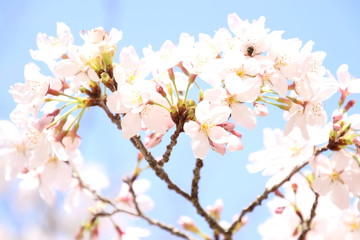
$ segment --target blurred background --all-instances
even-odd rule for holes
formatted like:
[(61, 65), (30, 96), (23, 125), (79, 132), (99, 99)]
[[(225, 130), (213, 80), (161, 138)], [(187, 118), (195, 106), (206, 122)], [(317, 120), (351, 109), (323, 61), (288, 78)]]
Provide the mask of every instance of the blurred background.
[[(335, 74), (338, 66), (347, 63), (351, 74), (360, 77), (360, 3), (355, 0), (336, 1), (332, 0), (274, 1), (260, 0), (245, 1), (241, 0), (185, 0), (181, 1), (99, 0), (88, 1), (82, 0), (47, 1), (43, 0), (0, 1), (0, 119), (7, 119), (15, 105), (8, 91), (9, 87), (17, 82), (23, 82), (23, 68), (25, 64), (32, 61), (28, 50), (37, 49), (36, 36), (39, 31), (56, 37), (56, 22), (65, 22), (71, 29), (76, 44), (83, 43), (78, 32), (101, 26), (108, 30), (114, 27), (123, 31), (123, 38), (118, 45), (118, 50), (132, 44), (141, 56), (142, 48), (151, 44), (154, 50), (158, 50), (166, 39), (176, 43), (181, 33), (186, 32), (194, 36), (203, 33), (213, 36), (214, 32), (222, 27), (227, 27), (227, 14), (235, 12), (243, 19), (253, 20), (262, 16), (266, 17), (266, 27), (272, 30), (285, 30), (284, 38), (300, 38), (304, 43), (310, 40), (315, 42), (314, 51), (325, 51), (327, 56), (324, 62), (325, 67)], [(266, 180), (259, 174), (250, 175), (245, 168), (250, 152), (262, 149), (262, 129), (266, 126), (273, 128), (283, 126), (282, 112), (273, 110), (268, 117), (258, 119), (259, 127), (252, 131), (242, 130), (245, 149), (241, 152), (228, 154), (224, 157), (212, 152), (204, 162), (200, 192), (201, 203), (205, 206), (213, 204), (217, 198), (222, 198), (225, 205), (222, 219), (230, 222), (233, 216), (250, 203), (263, 191)], [(123, 176), (130, 173), (135, 165), (137, 153), (130, 142), (124, 140), (102, 111), (92, 109), (85, 114), (80, 131), (82, 142), (81, 148), (85, 163), (100, 169), (109, 176), (110, 186), (105, 192), (109, 197), (118, 193)], [(17, 183), (8, 183), (1, 187), (0, 198), (0, 232), (9, 239), (46, 239), (40, 232), (54, 230), (53, 239), (71, 239), (70, 235), (64, 236), (56, 232), (56, 219), (62, 210), (61, 203), (55, 212), (47, 207), (45, 202), (36, 200), (18, 201)], [(208, 232), (207, 225), (198, 217), (191, 205), (172, 192), (148, 170), (140, 176), (150, 180), (153, 184), (147, 193), (155, 200), (155, 207), (148, 215), (178, 227), (177, 221), (181, 215), (191, 216), (201, 228)], [(189, 139), (182, 134), (174, 151), (173, 158), (165, 168), (176, 183), (188, 191), (195, 162), (191, 151)], [(256, 227), (268, 217), (268, 209), (264, 205), (250, 214), (248, 224), (236, 235), (235, 239), (260, 239)], [(146, 239), (160, 240), (176, 238), (154, 227), (149, 227), (152, 235)], [(328, 110), (336, 108), (336, 99), (325, 103)], [(164, 145), (154, 150), (155, 157), (163, 152)], [(147, 227), (147, 223), (139, 220), (133, 225)], [(48, 73), (45, 66), (40, 65), (44, 74)], [(118, 55), (114, 61), (118, 63)], [(50, 229), (50, 220), (53, 224)]]

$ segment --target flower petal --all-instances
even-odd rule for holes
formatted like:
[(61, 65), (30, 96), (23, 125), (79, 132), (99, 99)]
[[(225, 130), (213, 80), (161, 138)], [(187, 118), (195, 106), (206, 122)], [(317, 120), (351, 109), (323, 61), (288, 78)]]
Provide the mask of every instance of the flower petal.
[(228, 140), (229, 135), (228, 135), (227, 131), (223, 128), (218, 126), (215, 126), (211, 128), (209, 132), (209, 137), (213, 142), (221, 144), (226, 143)]
[(138, 133), (141, 129), (141, 121), (140, 114), (136, 113), (129, 112), (123, 117), (122, 122), (122, 132), (124, 137), (128, 139), (132, 137)]
[(256, 116), (254, 112), (244, 104), (236, 104), (232, 109), (232, 117), (235, 122), (240, 125), (247, 128), (248, 129), (253, 129), (256, 125)]
[(210, 148), (209, 140), (208, 139), (207, 135), (201, 132), (195, 136), (192, 140), (192, 143), (191, 143), (194, 154), (195, 157), (197, 158), (204, 159), (206, 156)]

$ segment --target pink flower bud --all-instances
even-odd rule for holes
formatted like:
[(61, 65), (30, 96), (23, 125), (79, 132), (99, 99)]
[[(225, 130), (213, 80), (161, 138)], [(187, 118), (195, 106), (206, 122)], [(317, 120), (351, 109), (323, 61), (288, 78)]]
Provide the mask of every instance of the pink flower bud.
[(358, 136), (354, 138), (353, 139), (353, 143), (358, 147), (360, 147), (360, 137)]
[(223, 209), (223, 201), (220, 199), (218, 199), (214, 202), (216, 203), (212, 206), (208, 206), (206, 209), (206, 210), (211, 216), (217, 220), (221, 219), (220, 218), (220, 215)]
[(353, 99), (349, 101), (344, 108), (345, 113), (346, 112), (350, 110), (348, 109), (351, 109), (355, 104), (357, 102)]
[(157, 85), (156, 87), (156, 91), (160, 94), (161, 94), (162, 97), (166, 98), (167, 94), (166, 93), (163, 89), (164, 88), (160, 85)]
[(258, 103), (255, 103), (254, 106), (254, 113), (258, 116), (267, 116), (268, 114), (268, 110), (266, 106), (266, 105)]
[(278, 214), (282, 214), (285, 209), (285, 207), (279, 207), (275, 209), (275, 213)]
[(342, 120), (343, 116), (344, 115), (340, 112), (338, 112), (334, 114), (333, 117), (333, 123), (337, 123), (338, 121)]
[(341, 125), (337, 123), (333, 124), (333, 130), (335, 131), (339, 131), (341, 129)]
[(187, 216), (181, 216), (179, 220), (178, 219), (178, 224), (182, 226), (184, 229), (197, 234), (201, 232), (200, 231), (191, 218)]
[(145, 146), (145, 147), (149, 149), (154, 147), (161, 143), (161, 142), (163, 135), (164, 134), (155, 133), (151, 133), (151, 134), (146, 136), (144, 140)]

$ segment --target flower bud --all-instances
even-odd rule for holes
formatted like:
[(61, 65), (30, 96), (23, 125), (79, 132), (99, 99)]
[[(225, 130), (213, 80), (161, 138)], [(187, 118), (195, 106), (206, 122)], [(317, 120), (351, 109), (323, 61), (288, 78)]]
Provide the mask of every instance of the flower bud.
[(214, 219), (219, 220), (220, 220), (220, 215), (223, 209), (224, 204), (223, 203), (222, 199), (218, 199), (214, 202), (216, 203), (212, 206), (207, 206), (206, 210)]
[(188, 99), (186, 102), (186, 107), (188, 107), (188, 108), (196, 106), (196, 104), (192, 99)]
[(346, 112), (354, 106), (356, 102), (353, 98), (352, 100), (349, 101), (344, 108), (344, 112)]
[(341, 120), (342, 120), (343, 116), (344, 115), (340, 112), (338, 112), (334, 114), (332, 118), (333, 118), (333, 122), (334, 124)]
[(282, 207), (278, 207), (275, 209), (275, 213), (278, 214), (282, 214), (285, 209), (285, 208), (283, 205)]
[(162, 97), (166, 98), (167, 94), (166, 93), (163, 89), (164, 88), (160, 85), (157, 85), (156, 87), (156, 91), (160, 94), (161, 94)]
[(168, 71), (169, 77), (172, 82), (176, 81), (175, 80), (175, 77), (173, 68), (169, 68)]
[(360, 136), (355, 137), (353, 139), (353, 143), (358, 147), (360, 147)]
[(254, 103), (254, 113), (258, 116), (267, 116), (268, 114), (268, 110), (266, 106), (266, 105), (258, 103)]
[(106, 72), (102, 72), (100, 76), (101, 76), (101, 82), (105, 83), (109, 82), (110, 78), (109, 74)]
[(178, 219), (178, 224), (182, 226), (185, 230), (192, 232), (199, 235), (200, 231), (191, 218), (187, 216), (181, 216), (179, 220)]
[(146, 136), (144, 140), (144, 143), (145, 147), (149, 149), (154, 147), (161, 143), (161, 142), (163, 135), (164, 134), (155, 133), (151, 133), (151, 134)]
[(339, 131), (341, 129), (341, 125), (337, 123), (333, 124), (333, 130), (335, 131)]

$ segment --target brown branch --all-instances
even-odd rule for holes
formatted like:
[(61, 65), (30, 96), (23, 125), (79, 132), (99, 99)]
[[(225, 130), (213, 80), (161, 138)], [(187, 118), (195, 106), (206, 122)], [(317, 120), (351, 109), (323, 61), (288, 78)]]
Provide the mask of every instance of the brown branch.
[(172, 234), (188, 240), (192, 240), (194, 239), (183, 232), (176, 228), (170, 225), (166, 224), (154, 219), (150, 218), (145, 215), (144, 214), (140, 208), (140, 207), (137, 201), (136, 200), (136, 194), (133, 188), (133, 182), (130, 180), (126, 181), (125, 181), (129, 186), (129, 190), (133, 198), (133, 202), (138, 216), (147, 221), (149, 224), (157, 226), (161, 228), (166, 231), (170, 232)]
[(235, 229), (236, 225), (240, 223), (241, 222), (243, 217), (248, 213), (253, 211), (255, 207), (261, 205), (262, 201), (268, 198), (269, 194), (273, 192), (274, 192), (286, 182), (290, 180), (293, 175), (299, 171), (308, 164), (308, 162), (304, 162), (304, 163), (294, 168), (287, 177), (280, 182), (269, 189), (266, 189), (261, 195), (256, 198), (256, 200), (251, 203), (248, 207), (244, 208), (240, 214), (240, 215), (236, 221), (235, 220), (229, 229), (228, 228), (227, 234), (229, 235), (233, 234), (233, 230)]
[(190, 201), (191, 200), (191, 196), (183, 190), (181, 189), (175, 184), (171, 181), (164, 169), (160, 166), (156, 160), (152, 155), (146, 148), (142, 142), (139, 136), (135, 136), (130, 139), (134, 146), (141, 152), (151, 168), (160, 179), (164, 181), (167, 185), (169, 189), (173, 190), (186, 199)]
[(170, 143), (168, 144), (166, 148), (166, 152), (163, 154), (162, 159), (157, 163), (161, 166), (162, 166), (169, 161), (170, 157), (170, 156), (172, 152), (173, 147), (177, 144), (177, 139), (182, 131), (183, 131), (183, 122), (181, 121), (176, 127), (176, 129), (170, 138)]
[[(268, 198), (269, 194), (276, 191), (280, 187), (286, 182), (290, 180), (294, 174), (298, 172), (310, 162), (308, 161), (307, 161), (302, 164), (294, 168), (289, 174), (289, 175), (285, 178), (279, 183), (275, 185), (271, 188), (266, 190), (251, 203), (248, 207), (244, 208), (240, 214), (240, 215), (237, 220), (233, 222), (233, 223), (226, 233), (225, 238), (225, 240), (230, 240), (234, 230), (239, 223), (241, 223), (243, 217), (248, 213), (252, 212), (257, 206), (261, 205), (262, 201)], [(314, 151), (313, 156), (314, 157), (318, 156), (321, 153), (329, 149), (329, 145), (324, 146), (318, 149), (314, 147)]]
[(213, 218), (204, 210), (199, 201), (198, 190), (199, 192), (199, 183), (201, 176), (200, 177), (200, 172), (203, 166), (203, 162), (202, 159), (198, 158), (196, 160), (196, 165), (193, 171), (193, 176), (191, 190), (191, 201), (193, 205), (196, 209), (198, 214), (204, 218), (209, 225), (211, 229), (212, 229), (221, 233), (225, 233), (225, 230), (219, 225), (217, 221)]
[(130, 139), (135, 147), (141, 152), (149, 164), (151, 168), (160, 179), (164, 181), (167, 185), (169, 189), (173, 190), (180, 195), (193, 204), (198, 214), (202, 216), (208, 223), (211, 229), (215, 229), (221, 233), (225, 233), (225, 231), (213, 218), (209, 216), (206, 212), (201, 206), (198, 200), (198, 198), (194, 198), (190, 195), (181, 189), (175, 184), (171, 181), (167, 174), (154, 158), (150, 152), (146, 148), (141, 141), (140, 136), (135, 136)]
[[(162, 160), (158, 162), (146, 148), (142, 142), (139, 136), (135, 136), (130, 139), (134, 146), (141, 152), (151, 168), (159, 178), (165, 182), (170, 190), (173, 190), (187, 200), (191, 202), (201, 216), (205, 218), (211, 228), (216, 230), (221, 233), (225, 233), (225, 231), (213, 218), (209, 216), (206, 212), (201, 206), (197, 198), (193, 198), (187, 193), (171, 181), (168, 175), (162, 167), (168, 160), (171, 154), (173, 146), (175, 146), (177, 142), (178, 137), (182, 131), (184, 119), (181, 119), (178, 124), (176, 129), (171, 138), (171, 142), (167, 147), (167, 149), (163, 156)], [(104, 102), (101, 102), (97, 105), (104, 110), (112, 122), (121, 130), (121, 120), (112, 114)]]
[(197, 158), (196, 161), (196, 165), (193, 171), (193, 177), (191, 191), (191, 195), (192, 199), (197, 200), (198, 200), (198, 191), (199, 187), (198, 185), (201, 177), (200, 176), (200, 172), (203, 166), (203, 162), (202, 159)]
[(121, 115), (117, 114), (114, 115), (106, 105), (106, 102), (105, 104), (106, 99), (102, 101), (97, 104), (99, 107), (103, 109), (109, 118), (112, 122), (113, 123), (116, 125), (119, 130), (121, 130), (122, 129), (120, 116)]
[(302, 232), (298, 239), (299, 240), (304, 240), (306, 239), (306, 235), (311, 229), (311, 224), (313, 220), (316, 215), (316, 210), (318, 203), (319, 194), (315, 192), (314, 191), (315, 197), (315, 199), (311, 209), (310, 216), (310, 218), (305, 221), (302, 225), (303, 227)]
[(82, 189), (85, 189), (91, 193), (95, 198), (95, 199), (107, 204), (111, 205), (112, 207), (117, 208), (116, 204), (111, 200), (99, 194), (96, 190), (91, 188), (88, 184), (85, 183), (78, 172), (78, 171), (74, 165), (70, 160), (69, 162), (68, 162), (71, 168), (72, 173), (72, 177), (78, 180), (79, 184)]

